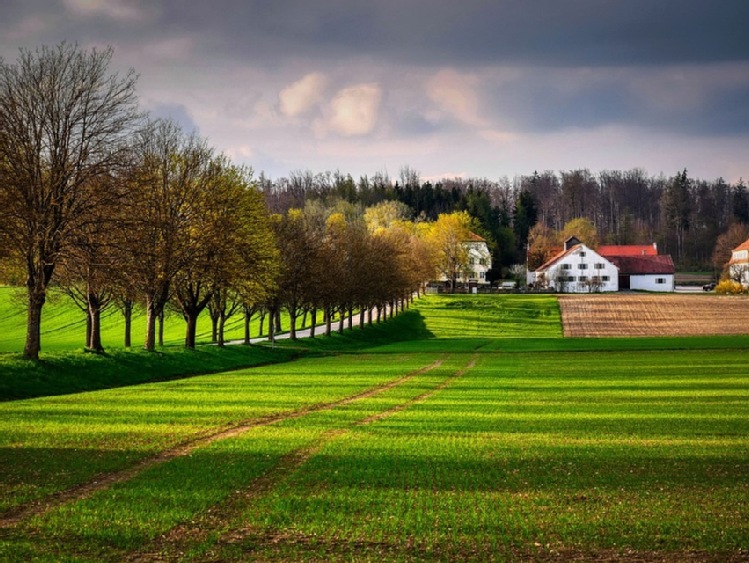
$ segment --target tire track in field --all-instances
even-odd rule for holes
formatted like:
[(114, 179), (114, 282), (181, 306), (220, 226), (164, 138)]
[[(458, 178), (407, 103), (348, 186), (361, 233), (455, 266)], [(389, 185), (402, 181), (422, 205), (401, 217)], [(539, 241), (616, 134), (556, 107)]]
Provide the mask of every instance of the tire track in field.
[(344, 398), (335, 401), (307, 406), (291, 412), (284, 412), (259, 418), (250, 419), (217, 431), (209, 431), (137, 462), (133, 465), (124, 469), (99, 475), (91, 480), (62, 491), (56, 492), (44, 498), (11, 508), (0, 515), (0, 529), (12, 528), (31, 517), (44, 514), (66, 503), (82, 500), (113, 485), (130, 480), (150, 468), (176, 458), (188, 455), (198, 448), (204, 447), (216, 441), (238, 436), (252, 429), (270, 425), (279, 422), (299, 418), (311, 413), (327, 410), (378, 394), (393, 388), (417, 376), (442, 366), (444, 359), (439, 359), (428, 365), (408, 373), (401, 377)]
[[(289, 478), (322, 449), (326, 444), (351, 432), (353, 427), (365, 426), (393, 415), (414, 405), (425, 401), (452, 384), (475, 366), (479, 354), (474, 353), (467, 365), (459, 370), (432, 389), (379, 413), (351, 423), (348, 428), (333, 428), (323, 433), (309, 445), (291, 452), (281, 458), (275, 466), (224, 501), (214, 506), (191, 522), (178, 525), (155, 541), (146, 552), (132, 555), (128, 560), (133, 563), (179, 560), (187, 552), (207, 540), (211, 534), (220, 534), (215, 545), (237, 543), (243, 540), (252, 530), (251, 526), (232, 530), (232, 523), (242, 511), (253, 502), (269, 493), (281, 483)], [(206, 559), (213, 560), (217, 553), (205, 553)], [(426, 373), (429, 369), (423, 369), (419, 373)], [(371, 396), (377, 393), (370, 393), (366, 396)], [(348, 402), (366, 397), (359, 397)]]

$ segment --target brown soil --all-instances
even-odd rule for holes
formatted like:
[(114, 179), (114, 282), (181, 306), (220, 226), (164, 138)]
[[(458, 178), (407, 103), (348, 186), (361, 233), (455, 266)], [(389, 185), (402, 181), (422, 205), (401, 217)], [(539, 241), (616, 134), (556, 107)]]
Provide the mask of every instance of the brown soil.
[(681, 336), (736, 335), (749, 335), (749, 296), (727, 296), (696, 294), (647, 295), (635, 294), (597, 294), (593, 295), (565, 295), (559, 297), (564, 336), (569, 337)]

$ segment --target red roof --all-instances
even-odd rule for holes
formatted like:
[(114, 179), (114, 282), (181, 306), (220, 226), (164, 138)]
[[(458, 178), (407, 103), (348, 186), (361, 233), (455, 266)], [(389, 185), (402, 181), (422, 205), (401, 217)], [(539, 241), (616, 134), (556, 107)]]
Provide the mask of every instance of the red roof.
[(675, 268), (671, 256), (667, 255), (647, 256), (626, 256), (618, 255), (605, 257), (619, 268), (621, 274), (627, 275), (634, 274), (675, 274)]
[(573, 246), (566, 250), (562, 250), (555, 255), (537, 269), (536, 271), (540, 271), (545, 270), (559, 260), (569, 254), (582, 245), (578, 244)]
[(609, 245), (599, 246), (597, 252), (604, 257), (617, 256), (657, 256), (658, 254), (657, 248), (654, 243), (651, 245)]
[(744, 250), (749, 250), (749, 238), (748, 240), (744, 242), (733, 250), (733, 252)]
[(464, 242), (485, 242), (485, 239), (478, 235), (470, 231), (467, 237), (466, 236), (467, 240)]

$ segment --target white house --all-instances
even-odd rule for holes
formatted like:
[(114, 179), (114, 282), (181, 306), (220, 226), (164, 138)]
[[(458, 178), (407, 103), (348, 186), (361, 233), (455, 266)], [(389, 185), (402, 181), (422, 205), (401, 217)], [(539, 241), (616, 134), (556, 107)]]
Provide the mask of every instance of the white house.
[(732, 279), (738, 281), (745, 286), (749, 286), (749, 239), (732, 251), (732, 257), (728, 264), (729, 274)]
[[(474, 233), (469, 233), (469, 238), (461, 243), (463, 247), (467, 252), (467, 259), (456, 281), (459, 284), (470, 284), (483, 285), (491, 283), (487, 278), (487, 274), (492, 266), (491, 254), (485, 239)], [(449, 281), (447, 277), (443, 272), (440, 278), (441, 282)]]
[(536, 270), (535, 281), (537, 287), (543, 287), (561, 292), (578, 293), (603, 292), (618, 292), (619, 270), (616, 265), (587, 246), (574, 237), (570, 237), (565, 243), (564, 249)]

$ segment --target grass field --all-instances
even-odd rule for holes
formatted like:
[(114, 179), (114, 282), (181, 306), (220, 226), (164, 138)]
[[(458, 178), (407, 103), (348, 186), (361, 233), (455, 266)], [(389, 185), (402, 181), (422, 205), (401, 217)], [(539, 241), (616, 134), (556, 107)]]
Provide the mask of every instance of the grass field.
[(390, 344), (378, 333), (377, 347), (366, 345), (367, 330), (336, 339), (283, 345), (327, 353), (282, 364), (138, 386), (0, 404), (0, 560), (99, 561), (194, 560), (198, 561), (567, 560), (712, 561), (747, 560), (749, 541), (749, 369), (745, 358), (749, 338), (564, 339), (555, 297), (502, 296), (428, 297), (393, 322)]
[[(59, 352), (83, 349), (85, 342), (85, 317), (83, 312), (75, 307), (67, 296), (58, 292), (51, 291), (43, 310), (42, 327), (42, 347), (44, 352)], [(25, 342), (26, 305), (24, 299), (24, 288), (0, 287), (0, 353), (21, 353)], [(115, 307), (110, 306), (102, 313), (102, 340), (106, 349), (122, 349), (124, 340), (124, 317)], [(168, 346), (183, 344), (185, 335), (185, 323), (179, 313), (172, 311), (166, 313), (164, 336), (164, 344)], [(145, 335), (145, 315), (141, 309), (137, 309), (133, 316), (132, 327), (132, 342), (135, 347), (142, 346)], [(237, 314), (229, 319), (225, 328), (225, 338), (238, 340), (244, 337), (242, 314)], [(211, 322), (206, 311), (199, 318), (196, 339), (199, 343), (211, 342)], [(251, 324), (251, 334), (253, 338), (259, 336), (259, 322), (256, 317)], [(288, 330), (288, 323), (285, 317), (282, 321), (284, 327)], [(267, 334), (268, 325), (266, 318), (263, 333)]]

